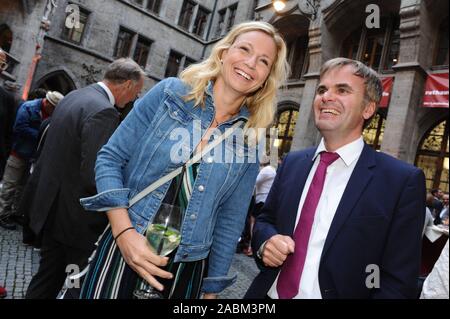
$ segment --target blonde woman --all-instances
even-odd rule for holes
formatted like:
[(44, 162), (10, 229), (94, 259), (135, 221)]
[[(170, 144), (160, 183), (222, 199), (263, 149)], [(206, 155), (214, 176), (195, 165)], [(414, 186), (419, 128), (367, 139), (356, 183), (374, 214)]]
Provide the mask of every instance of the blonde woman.
[[(232, 126), (247, 130), (254, 128), (266, 128), (272, 123), (277, 88), (285, 81), (287, 70), (285, 43), (272, 26), (263, 22), (248, 22), (236, 26), (216, 45), (207, 59), (186, 69), (179, 78), (168, 78), (159, 83), (137, 102), (131, 112), (99, 153), (96, 165), (97, 196), (81, 200), (86, 210), (105, 211), (111, 224), (102, 236), (82, 288), (81, 298), (133, 298), (133, 291), (145, 282), (163, 293), (166, 298), (199, 298), (203, 292), (205, 298), (213, 298), (234, 282), (235, 277), (229, 277), (228, 272), (244, 222), (258, 170), (258, 161), (251, 158), (252, 146), (247, 144), (236, 147), (234, 139), (225, 140), (217, 147), (225, 153), (233, 151), (232, 161), (221, 161), (211, 157), (204, 158), (196, 165), (191, 166), (183, 177), (179, 176), (161, 186), (130, 207), (130, 199), (154, 182), (184, 164), (174, 160), (174, 146), (184, 150), (188, 147), (190, 156), (204, 149), (212, 138), (212, 134), (222, 133)], [(173, 201), (175, 181), (183, 178), (183, 188), (176, 200), (184, 209), (180, 246), (168, 257), (161, 257), (150, 251), (145, 234), (146, 228), (157, 212), (161, 203)], [(180, 130), (188, 133), (180, 141), (173, 138), (173, 132)], [(197, 142), (195, 136), (202, 137)]]

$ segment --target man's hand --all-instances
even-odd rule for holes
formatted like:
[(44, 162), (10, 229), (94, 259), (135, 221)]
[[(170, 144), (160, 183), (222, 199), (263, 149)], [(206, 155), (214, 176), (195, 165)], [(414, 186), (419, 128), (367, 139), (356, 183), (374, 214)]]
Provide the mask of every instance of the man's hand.
[(267, 266), (272, 267), (277, 267), (281, 266), (286, 259), (288, 255), (294, 252), (295, 247), (295, 243), (291, 237), (277, 234), (271, 237), (266, 243), (264, 249), (261, 254), (263, 263)]

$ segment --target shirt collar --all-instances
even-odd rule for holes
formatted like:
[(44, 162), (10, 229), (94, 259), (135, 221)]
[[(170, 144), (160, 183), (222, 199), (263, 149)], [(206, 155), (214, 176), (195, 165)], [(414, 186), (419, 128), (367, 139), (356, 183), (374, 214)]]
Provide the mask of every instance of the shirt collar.
[(110, 102), (114, 107), (115, 103), (115, 98), (112, 93), (111, 91), (104, 82), (97, 82), (98, 85), (103, 88), (103, 89), (107, 94)]
[[(346, 166), (350, 166), (361, 154), (364, 147), (364, 142), (362, 136), (354, 141), (347, 144), (335, 151), (340, 157), (344, 162)], [(313, 157), (313, 162), (316, 158), (321, 152), (327, 151), (324, 143), (324, 139), (322, 138), (320, 143)]]

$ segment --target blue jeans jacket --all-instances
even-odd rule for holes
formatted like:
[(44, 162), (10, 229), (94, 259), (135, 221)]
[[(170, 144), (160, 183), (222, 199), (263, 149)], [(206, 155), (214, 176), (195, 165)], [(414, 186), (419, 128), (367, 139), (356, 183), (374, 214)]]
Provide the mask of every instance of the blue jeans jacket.
[[(170, 185), (169, 181), (129, 208), (129, 200), (150, 184), (183, 164), (190, 156), (214, 118), (215, 112), (212, 93), (212, 82), (207, 86), (205, 107), (194, 107), (193, 102), (187, 102), (182, 98), (188, 94), (188, 87), (178, 78), (169, 78), (157, 84), (142, 98), (137, 101), (133, 109), (98, 154), (95, 171), (98, 195), (80, 200), (86, 210), (97, 211), (107, 211), (113, 208), (127, 208), (133, 225), (139, 233), (143, 233), (157, 211)], [(218, 293), (235, 282), (236, 276), (229, 277), (228, 273), (240, 234), (243, 228), (259, 166), (255, 147), (249, 147), (241, 138), (228, 138), (212, 152), (203, 158), (200, 164), (190, 201), (186, 211), (181, 231), (182, 239), (175, 258), (176, 262), (186, 262), (200, 260), (209, 256), (208, 274), (203, 283), (202, 291), (210, 293)], [(249, 111), (243, 106), (240, 113), (234, 118), (220, 125), (219, 130), (223, 132), (237, 121), (242, 121), (241, 128), (248, 119)]]

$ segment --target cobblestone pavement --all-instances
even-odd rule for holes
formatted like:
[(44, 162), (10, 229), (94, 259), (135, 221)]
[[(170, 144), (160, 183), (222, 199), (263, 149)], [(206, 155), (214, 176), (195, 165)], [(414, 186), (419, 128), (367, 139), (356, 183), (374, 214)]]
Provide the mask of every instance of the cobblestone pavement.
[(29, 283), (33, 274), (37, 272), (39, 261), (39, 252), (35, 250), (30, 246), (24, 245), (22, 242), (22, 232), (20, 228), (14, 231), (4, 229), (0, 227), (0, 284), (6, 288), (8, 293), (6, 299), (22, 299), (24, 296)]
[[(7, 230), (0, 227), (0, 285), (5, 287), (9, 293), (6, 299), (23, 299), (33, 274), (37, 272), (39, 264), (39, 252), (29, 246), (22, 244), (22, 234), (21, 227), (14, 231)], [(242, 254), (236, 254), (230, 270), (230, 274), (239, 274), (235, 284), (223, 291), (219, 298), (223, 299), (239, 299), (243, 297), (247, 289), (258, 272), (258, 269), (253, 259)]]

